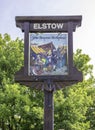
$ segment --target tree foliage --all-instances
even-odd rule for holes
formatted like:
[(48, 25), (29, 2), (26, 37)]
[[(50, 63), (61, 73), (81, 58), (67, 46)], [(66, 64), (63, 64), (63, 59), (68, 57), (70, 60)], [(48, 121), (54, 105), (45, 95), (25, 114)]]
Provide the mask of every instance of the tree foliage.
[[(11, 38), (8, 34), (4, 34), (3, 37), (0, 33), (0, 128), (2, 128), (2, 130), (42, 130), (43, 128), (43, 92), (35, 90), (33, 90), (25, 86), (22, 86), (18, 84), (14, 83), (14, 76), (15, 72), (19, 70), (23, 65), (23, 59), (24, 61), (23, 52), (24, 48), (23, 47), (23, 41), (18, 38), (14, 40), (11, 40)], [(84, 81), (75, 85), (64, 88), (63, 89), (56, 92), (55, 91), (54, 98), (55, 110), (54, 112), (55, 120), (54, 124), (55, 130), (61, 129), (68, 130), (95, 130), (95, 120), (94, 122), (95, 114), (95, 92), (93, 72), (93, 67), (90, 63), (89, 65), (90, 57), (86, 54), (82, 54), (82, 50), (78, 49), (74, 55), (74, 64), (79, 70), (83, 72), (84, 77)]]
[[(43, 121), (41, 124), (40, 120), (41, 121), (43, 117), (43, 114), (42, 105), (37, 102), (37, 99), (39, 95), (38, 93), (37, 96), (36, 96), (35, 92), (32, 91), (32, 93), (27, 87), (23, 86), (21, 87), (20, 85), (16, 84), (8, 84), (4, 87), (6, 88), (2, 91), (2, 89), (0, 89), (0, 121), (1, 127), (5, 130), (24, 130), (28, 129), (29, 130), (33, 129), (36, 130), (36, 128), (40, 130), (41, 130)], [(36, 99), (34, 98), (36, 97)]]
[(92, 72), (93, 68), (93, 65), (89, 64), (89, 63), (91, 59), (89, 56), (90, 55), (84, 54), (83, 54), (81, 49), (77, 49), (76, 53), (74, 55), (74, 65), (82, 72), (84, 77), (85, 77), (89, 75), (90, 78), (93, 77), (93, 70)]
[(0, 33), (0, 83), (1, 83), (5, 80), (11, 80), (12, 82), (15, 72), (19, 70), (23, 64), (23, 58), (24, 60), (23, 55), (23, 44), (22, 39), (21, 41), (18, 37), (16, 40), (11, 40), (10, 36), (8, 34), (4, 34), (4, 35), (3, 37)]
[(63, 89), (62, 91), (56, 92), (55, 97), (55, 126), (56, 130), (59, 128), (61, 129), (70, 130), (89, 130), (90, 126), (90, 120), (87, 120), (87, 112), (90, 107), (93, 103), (93, 102), (92, 98), (90, 94), (88, 94), (90, 90), (91, 92), (92, 87), (90, 83), (87, 82), (89, 81), (85, 81), (76, 85), (74, 85), (71, 87)]

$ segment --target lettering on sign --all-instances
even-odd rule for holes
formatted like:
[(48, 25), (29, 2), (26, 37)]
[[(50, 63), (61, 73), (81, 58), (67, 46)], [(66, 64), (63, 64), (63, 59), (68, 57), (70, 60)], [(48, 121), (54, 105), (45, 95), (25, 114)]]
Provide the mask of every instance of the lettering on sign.
[(39, 29), (44, 29), (42, 30), (47, 29), (53, 29), (51, 30), (59, 29), (63, 29), (64, 23), (34, 23), (33, 25), (33, 29), (36, 29), (34, 30)]

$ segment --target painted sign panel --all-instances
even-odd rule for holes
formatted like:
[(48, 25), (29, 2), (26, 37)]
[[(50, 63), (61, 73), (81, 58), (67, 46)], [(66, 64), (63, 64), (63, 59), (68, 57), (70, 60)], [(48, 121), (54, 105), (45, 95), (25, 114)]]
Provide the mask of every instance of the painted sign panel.
[(36, 75), (40, 76), (47, 75), (68, 75), (68, 33), (30, 33), (29, 36), (29, 50), (30, 48), (29, 57), (29, 66), (28, 71), (29, 69), (29, 75)]

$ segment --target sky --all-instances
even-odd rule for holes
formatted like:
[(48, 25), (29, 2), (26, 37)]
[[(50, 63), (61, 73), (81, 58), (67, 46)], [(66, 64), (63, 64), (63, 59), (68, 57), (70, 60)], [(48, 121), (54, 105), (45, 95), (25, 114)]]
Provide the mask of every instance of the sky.
[(55, 15), (53, 16), (60, 15), (64, 16), (73, 15), (82, 15), (82, 23), (81, 27), (77, 28), (76, 31), (73, 36), (73, 42), (74, 52), (78, 49), (82, 49), (83, 53), (87, 54), (90, 56), (91, 60), (91, 64), (93, 64), (94, 66), (94, 74), (95, 76), (95, 44), (95, 14), (95, 0), (0, 0), (0, 33), (2, 34), (7, 33), (12, 37), (10, 38), (15, 39), (18, 37), (22, 39), (23, 37), (24, 39), (24, 35), (19, 28), (16, 27), (15, 20), (15, 16), (50, 16)]

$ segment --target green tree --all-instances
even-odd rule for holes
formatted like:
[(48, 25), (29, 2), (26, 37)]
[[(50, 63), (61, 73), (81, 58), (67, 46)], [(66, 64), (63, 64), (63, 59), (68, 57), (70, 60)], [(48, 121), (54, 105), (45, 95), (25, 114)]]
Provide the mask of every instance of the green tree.
[(90, 91), (93, 89), (95, 90), (94, 85), (94, 81), (95, 81), (93, 77), (93, 66), (89, 64), (90, 59), (88, 55), (86, 54), (82, 54), (82, 50), (78, 49), (74, 55), (74, 63), (77, 68), (81, 71), (83, 72), (84, 80), (82, 83), (80, 83), (67, 87), (60, 91), (55, 93), (55, 130), (59, 129), (70, 130), (89, 130), (91, 126), (91, 117), (88, 121), (88, 117), (90, 116), (90, 111), (87, 115), (87, 113), (89, 109), (92, 110), (91, 107), (93, 104), (93, 99), (92, 95), (94, 94), (95, 95), (94, 91)]
[[(86, 114), (87, 120), (88, 121), (90, 122), (90, 128), (91, 130), (95, 130), (95, 86), (91, 88), (90, 89), (88, 92), (88, 95), (92, 96), (91, 97), (93, 102), (90, 106)], [(95, 85), (95, 83), (93, 84)]]
[(56, 92), (55, 97), (55, 128), (56, 130), (60, 128), (60, 129), (69, 130), (88, 130), (90, 126), (90, 122), (88, 121), (86, 117), (86, 113), (88, 109), (93, 102), (90, 94), (88, 97), (88, 87), (85, 85), (89, 85), (88, 83), (84, 81), (83, 83), (80, 83), (76, 85), (73, 85), (72, 87), (65, 89), (63, 89), (63, 91)]
[(81, 49), (77, 49), (75, 54), (74, 55), (74, 64), (83, 74), (84, 78), (86, 78), (88, 76), (90, 78), (94, 77), (93, 76), (93, 65), (89, 64), (89, 63), (91, 59), (89, 56), (90, 55), (84, 54), (83, 54)]
[(5, 83), (5, 80), (9, 80), (13, 81), (15, 72), (19, 70), (23, 64), (23, 58), (24, 60), (23, 53), (23, 44), (22, 39), (21, 41), (18, 37), (16, 40), (11, 40), (10, 35), (6, 34), (5, 33), (3, 37), (0, 33), (0, 83), (1, 85), (4, 81)]
[[(24, 61), (23, 54), (23, 41), (18, 38), (15, 40), (11, 40), (10, 36), (8, 34), (4, 34), (4, 36), (0, 35), (0, 127), (4, 130), (27, 130), (25, 129), (32, 130), (42, 130), (43, 128), (43, 92), (38, 91), (30, 89), (27, 87), (19, 85), (14, 83), (14, 76), (15, 72), (19, 70), (23, 65), (23, 59)], [(90, 59), (88, 55), (84, 54), (82, 54), (82, 50), (78, 49), (74, 55), (74, 63), (77, 68), (81, 71), (83, 72), (84, 77), (84, 81), (81, 83), (76, 84), (72, 86), (65, 88), (59, 91), (55, 92), (54, 98), (55, 102), (55, 130), (61, 129), (68, 130), (87, 130), (91, 129), (94, 130), (95, 128), (95, 124), (94, 120), (95, 114), (95, 88), (93, 87), (94, 83), (93, 72), (92, 74), (93, 66), (89, 64)]]
[(20, 85), (16, 84), (8, 84), (4, 87), (6, 88), (2, 91), (2, 89), (0, 89), (0, 125), (2, 129), (3, 127), (3, 130), (27, 130), (25, 129), (31, 130), (31, 129), (35, 130), (37, 129), (42, 130), (42, 129), (43, 121), (42, 123), (43, 115), (43, 110), (41, 105), (41, 101), (38, 102), (38, 96), (39, 96), (38, 92), (30, 91), (31, 90), (27, 87), (23, 86), (21, 87)]

